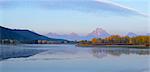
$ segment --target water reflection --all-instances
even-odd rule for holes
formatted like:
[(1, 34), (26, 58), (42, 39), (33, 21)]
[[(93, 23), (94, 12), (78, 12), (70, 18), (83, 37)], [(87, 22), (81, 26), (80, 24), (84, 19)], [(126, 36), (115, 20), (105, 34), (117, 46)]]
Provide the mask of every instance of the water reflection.
[(25, 57), (23, 58), (28, 57), (29, 57), (44, 51), (47, 51), (45, 50), (31, 49), (21, 48), (23, 47), (17, 46), (11, 46), (7, 45), (9, 46), (5, 45), (1, 45), (0, 48), (0, 61), (3, 60), (11, 58), (16, 58)]
[(92, 52), (93, 56), (94, 56), (98, 58), (102, 58), (108, 55), (116, 56), (120, 56), (122, 54), (126, 54), (127, 55), (131, 54), (142, 55), (150, 55), (150, 50), (148, 49), (134, 49), (124, 48), (118, 49), (120, 48), (92, 48)]
[(47, 60), (52, 59), (59, 59), (57, 60), (66, 59), (73, 59), (86, 58), (90, 57), (103, 58), (109, 55), (115, 56), (119, 56), (123, 54), (130, 55), (128, 54), (144, 55), (150, 55), (150, 49), (137, 49), (121, 48), (88, 48), (76, 47), (73, 45), (19, 45), (15, 46), (5, 45), (1, 45), (0, 50), (0, 61), (3, 60), (11, 58), (17, 58), (24, 57), (24, 58), (32, 56), (38, 54), (38, 59), (42, 59), (42, 58)]

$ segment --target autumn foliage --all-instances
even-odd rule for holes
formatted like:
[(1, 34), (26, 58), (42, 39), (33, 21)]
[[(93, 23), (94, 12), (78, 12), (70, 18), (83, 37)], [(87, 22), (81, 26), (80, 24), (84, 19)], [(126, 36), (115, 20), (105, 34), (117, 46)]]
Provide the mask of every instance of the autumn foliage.
[(134, 37), (122, 36), (117, 35), (113, 35), (111, 36), (103, 39), (99, 38), (94, 38), (91, 40), (92, 44), (115, 44), (120, 45), (118, 44), (122, 45), (120, 44), (127, 45), (148, 45), (149, 47), (150, 41), (150, 36), (138, 36)]

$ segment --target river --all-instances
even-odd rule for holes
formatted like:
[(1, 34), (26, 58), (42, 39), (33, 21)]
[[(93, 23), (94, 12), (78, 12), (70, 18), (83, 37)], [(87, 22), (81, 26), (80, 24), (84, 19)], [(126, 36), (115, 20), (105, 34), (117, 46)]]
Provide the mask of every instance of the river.
[(139, 49), (119, 48), (108, 48), (88, 47), (76, 47), (75, 45), (55, 44), (52, 45), (48, 44), (23, 44), (21, 45), (1, 45), (0, 50), (0, 58), (1, 56), (0, 63), (0, 72), (150, 72), (150, 50), (148, 49)]

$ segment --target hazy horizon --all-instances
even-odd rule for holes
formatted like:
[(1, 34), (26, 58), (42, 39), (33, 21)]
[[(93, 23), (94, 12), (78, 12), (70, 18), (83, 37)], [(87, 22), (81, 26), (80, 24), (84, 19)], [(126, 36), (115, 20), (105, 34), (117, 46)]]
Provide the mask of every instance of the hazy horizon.
[(149, 16), (150, 12), (148, 7), (149, 1), (147, 0), (123, 0), (125, 1), (119, 0), (70, 0), (42, 0), (44, 1), (39, 0), (35, 1), (35, 0), (31, 1), (23, 0), (22, 1), (16, 0), (10, 0), (4, 1), (6, 0), (1, 0), (0, 3), (0, 13), (2, 17), (0, 17), (0, 22), (2, 26), (14, 29), (28, 29), (36, 32), (42, 34), (46, 34), (50, 32), (55, 33), (64, 34), (68, 34), (73, 32), (77, 33), (81, 35), (84, 35), (91, 32), (97, 28), (98, 27), (103, 29), (107, 31), (108, 33), (113, 34), (119, 34), (123, 35), (129, 32), (132, 32), (138, 34), (142, 34), (149, 33)]

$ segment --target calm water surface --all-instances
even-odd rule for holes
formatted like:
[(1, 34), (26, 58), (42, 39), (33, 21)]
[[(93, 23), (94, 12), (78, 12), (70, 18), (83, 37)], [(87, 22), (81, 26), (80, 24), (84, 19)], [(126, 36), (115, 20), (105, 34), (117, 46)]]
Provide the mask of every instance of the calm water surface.
[(23, 45), (13, 45), (15, 46), (7, 45), (1, 45), (0, 50), (0, 72), (150, 72), (150, 58), (149, 60), (150, 54), (150, 50), (148, 49), (138, 49), (118, 48), (107, 48), (87, 47), (77, 47), (73, 45), (43, 45), (37, 44), (39, 45), (33, 44), (25, 44)]

